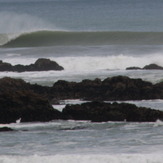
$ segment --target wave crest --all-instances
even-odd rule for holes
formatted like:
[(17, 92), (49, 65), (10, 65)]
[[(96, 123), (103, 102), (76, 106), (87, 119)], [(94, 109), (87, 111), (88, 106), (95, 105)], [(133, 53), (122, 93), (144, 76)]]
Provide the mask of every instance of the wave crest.
[(10, 40), (2, 46), (5, 47), (26, 47), (45, 46), (66, 45), (112, 45), (116, 44), (121, 45), (150, 45), (162, 45), (163, 41), (163, 32), (113, 32), (105, 31), (101, 32), (95, 31), (91, 32), (71, 31), (35, 31), (37, 32), (25, 33), (24, 33), (19, 36), (15, 38)]

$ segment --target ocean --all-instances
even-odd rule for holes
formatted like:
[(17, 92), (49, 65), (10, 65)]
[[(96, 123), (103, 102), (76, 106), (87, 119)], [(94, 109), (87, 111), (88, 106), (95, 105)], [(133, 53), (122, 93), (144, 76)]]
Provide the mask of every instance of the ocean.
[[(40, 84), (41, 85), (52, 86), (55, 81), (62, 80), (79, 82), (85, 79), (93, 79), (98, 78), (103, 79), (114, 76), (123, 75), (133, 78), (138, 78), (155, 83), (163, 81), (163, 71), (159, 70), (126, 70), (127, 67), (134, 66), (143, 67), (146, 65), (153, 63), (163, 66), (163, 0), (60, 0), (0, 0), (0, 59), (13, 65), (18, 64), (27, 65), (33, 63), (39, 58), (48, 58), (55, 61), (65, 68), (63, 71), (23, 72), (24, 73), (10, 72), (0, 72), (0, 78), (7, 76), (15, 78), (21, 78), (27, 82)], [(159, 120), (155, 122), (147, 123), (116, 122), (94, 123), (87, 121), (60, 121), (27, 123), (0, 124), (0, 126), (8, 126), (16, 130), (15, 132), (0, 133), (0, 163), (62, 163), (121, 163), (163, 163), (163, 123)], [(155, 100), (131, 101), (125, 101), (140, 106), (150, 107), (154, 109), (163, 110), (163, 100), (159, 99)], [(61, 111), (66, 104), (70, 104), (83, 103), (79, 99), (69, 100), (68, 99), (61, 104), (52, 106)]]

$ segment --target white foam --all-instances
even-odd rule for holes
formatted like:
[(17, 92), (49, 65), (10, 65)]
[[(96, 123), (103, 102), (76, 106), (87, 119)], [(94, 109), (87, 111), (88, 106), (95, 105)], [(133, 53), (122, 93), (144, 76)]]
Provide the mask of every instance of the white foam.
[(118, 69), (125, 69), (128, 67), (134, 66), (143, 67), (146, 65), (153, 63), (160, 65), (163, 65), (163, 58), (162, 54), (154, 54), (147, 57), (148, 56), (135, 57), (137, 56), (129, 56), (121, 54), (120, 55), (104, 56), (96, 56), (92, 57), (90, 56), (80, 57), (82, 56), (76, 57), (61, 57), (55, 58), (51, 57), (52, 59), (57, 61), (60, 64), (67, 70), (81, 71), (84, 70), (90, 70), (109, 69), (115, 70)]
[[(139, 100), (129, 101), (125, 101), (125, 102), (134, 104), (140, 107), (146, 107), (153, 108), (154, 109), (163, 111), (163, 100), (161, 99), (157, 99), (155, 100)], [(120, 102), (121, 104), (121, 101)]]
[[(98, 78), (103, 79), (117, 75), (123, 75), (128, 76), (131, 78), (141, 78), (144, 80), (149, 81), (155, 83), (163, 81), (162, 75), (163, 77), (163, 71), (147, 70), (143, 70), (139, 71), (139, 70), (126, 71), (125, 68), (127, 67), (134, 66), (143, 67), (151, 63), (156, 63), (161, 66), (163, 65), (163, 55), (157, 54), (156, 56), (155, 54), (147, 56), (143, 55), (142, 57), (134, 56), (123, 55), (107, 56), (93, 56), (95, 57), (87, 56), (80, 56), (76, 57), (72, 56), (54, 57), (46, 57), (55, 61), (60, 65), (64, 67), (64, 71), (53, 71), (31, 72), (18, 73), (14, 72), (0, 72), (0, 78), (6, 76), (18, 78), (22, 78), (28, 82), (41, 84), (46, 85), (51, 85), (58, 80), (76, 81), (78, 82), (84, 79), (93, 79)], [(27, 58), (22, 56), (24, 55), (18, 52), (12, 53), (8, 52), (4, 57), (3, 61), (13, 64), (13, 65), (18, 64), (28, 65), (36, 61), (38, 56), (32, 56)]]
[(14, 56), (19, 57), (21, 56), (21, 54), (15, 53), (14, 53), (7, 53), (7, 55), (6, 53), (7, 57), (16, 57)]
[(158, 119), (155, 123), (154, 126), (154, 127), (163, 126), (163, 121), (162, 121)]
[(56, 104), (52, 106), (54, 107), (52, 108), (58, 109), (56, 110), (63, 112), (61, 111), (65, 108), (66, 104), (81, 104), (89, 101), (82, 101), (79, 99), (72, 99), (74, 100), (70, 99), (66, 99), (68, 100), (62, 100), (58, 102), (61, 104), (57, 105)]
[(17, 162), (26, 163), (67, 163), (108, 163), (162, 163), (163, 157), (163, 155), (161, 154), (144, 154), (146, 155), (140, 154), (124, 154), (106, 155), (107, 154), (101, 155), (98, 154), (94, 155), (82, 155), (76, 154), (78, 155), (62, 155), (44, 156), (40, 156), (36, 155), (32, 156), (1, 156), (0, 158), (0, 162), (5, 163), (19, 163)]
[[(161, 66), (163, 65), (163, 56), (161, 52), (159, 53), (154, 53), (150, 55), (141, 55), (143, 56), (137, 55), (133, 55), (135, 56), (124, 54), (105, 55), (97, 56), (89, 56), (89, 53), (92, 53), (91, 49), (90, 51), (89, 51), (87, 56), (84, 54), (88, 52), (83, 52), (83, 54), (79, 54), (81, 49), (78, 50), (80, 51), (75, 53), (78, 53), (74, 56), (68, 55), (72, 52), (68, 52), (67, 56), (62, 56), (62, 54), (61, 53), (59, 57), (55, 57), (56, 54), (50, 54), (51, 57), (45, 57), (55, 61), (65, 68), (65, 70), (70, 71), (84, 71), (101, 70), (105, 69), (114, 70), (121, 69), (123, 70), (127, 68), (127, 67), (131, 67), (136, 66), (142, 68), (146, 65), (153, 63), (157, 64)], [(33, 63), (37, 60), (39, 56), (35, 55), (36, 56), (27, 57), (29, 58), (23, 57), (23, 54), (15, 52), (10, 52), (6, 54), (4, 61), (14, 64), (24, 64), (24, 65)], [(46, 54), (47, 53), (47, 49), (43, 49), (43, 52), (38, 51), (31, 51), (31, 53), (42, 53)], [(28, 51), (28, 49), (24, 49), (26, 50), (21, 53), (25, 53), (25, 51)], [(53, 52), (48, 52), (51, 53), (55, 53)], [(67, 52), (63, 52), (63, 54), (65, 53)]]
[(62, 112), (62, 111), (65, 107), (67, 105), (53, 105), (53, 108), (61, 112)]

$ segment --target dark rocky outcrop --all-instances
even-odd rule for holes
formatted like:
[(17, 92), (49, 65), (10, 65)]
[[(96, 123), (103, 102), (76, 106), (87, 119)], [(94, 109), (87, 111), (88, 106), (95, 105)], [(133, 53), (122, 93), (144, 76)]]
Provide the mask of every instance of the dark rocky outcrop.
[(156, 64), (148, 64), (150, 65), (146, 65), (144, 68), (143, 66), (143, 69), (150, 70), (163, 70), (163, 67), (160, 66)]
[(0, 132), (4, 132), (15, 131), (11, 128), (7, 127), (0, 127)]
[(154, 85), (150, 82), (144, 81), (141, 79), (132, 79), (128, 77), (122, 76), (115, 76), (117, 77), (107, 78), (103, 81), (99, 79), (91, 80), (84, 80), (78, 83), (74, 82), (61, 81), (61, 80), (55, 83), (54, 84), (49, 90), (50, 99), (54, 98), (57, 99), (76, 99), (91, 100), (89, 101), (96, 100), (102, 100), (100, 101), (111, 100), (113, 101), (118, 100), (132, 100), (153, 99), (163, 99), (163, 94), (162, 83)]
[(65, 105), (67, 106), (63, 109), (63, 113), (64, 119), (83, 120), (89, 120), (93, 122), (99, 122), (114, 121), (118, 121), (137, 122), (153, 122), (159, 119), (162, 120), (163, 120), (163, 112), (161, 111), (151, 109), (142, 107), (136, 107), (138, 106), (132, 104), (122, 103), (120, 104), (115, 102), (111, 104), (112, 103), (96, 102), (89, 102), (91, 103), (86, 103), (79, 105)]
[(27, 83), (20, 79), (16, 79), (6, 78), (0, 79), (0, 93), (1, 93), (3, 89), (5, 94), (8, 91), (12, 92), (18, 91), (22, 92), (23, 91), (30, 91), (43, 97), (51, 102), (53, 102), (57, 103), (58, 100), (71, 99), (80, 99), (92, 101), (98, 100), (102, 101), (131, 100), (136, 100), (159, 99), (163, 99), (163, 82), (155, 84), (149, 83), (151, 82), (144, 81), (141, 79), (132, 79), (128, 77), (124, 76), (117, 76), (115, 77), (107, 78), (103, 80), (98, 79), (92, 80), (84, 80), (80, 82), (71, 82), (60, 80), (57, 82), (51, 87), (43, 86), (35, 84), (31, 84)]
[(163, 67), (160, 66), (156, 64), (150, 64), (143, 67), (144, 68), (136, 67), (127, 67), (126, 70), (163, 70)]
[(30, 84), (26, 83), (22, 80), (20, 79), (4, 78), (0, 80), (0, 123), (11, 123), (16, 122), (17, 119), (21, 118), (22, 123), (23, 122), (42, 121), (49, 121), (55, 119), (60, 119), (62, 114), (58, 111), (52, 108), (52, 107), (49, 103), (48, 99), (37, 93), (36, 93), (29, 88)]
[(63, 70), (64, 68), (56, 63), (55, 61), (51, 61), (50, 59), (41, 58), (37, 60), (34, 64), (26, 65), (21, 65), (19, 64), (14, 66), (9, 63), (7, 63), (0, 61), (0, 71), (9, 71), (18, 72), (33, 71), (41, 71), (56, 70)]
[(154, 121), (158, 119), (163, 120), (163, 113), (160, 111), (152, 110), (147, 108), (137, 107), (135, 105), (122, 103), (123, 104), (113, 103), (113, 104), (101, 102), (95, 102), (87, 103), (80, 105), (67, 105), (62, 113), (54, 109), (49, 102), (49, 100), (55, 99), (55, 101), (69, 98), (70, 99), (80, 98), (90, 100), (125, 100), (146, 99), (163, 98), (163, 82), (154, 85), (149, 82), (142, 81), (141, 79), (131, 79), (127, 77), (121, 76), (116, 77), (108, 78), (102, 81), (100, 79), (90, 80), (84, 80), (78, 83), (74, 82), (59, 81), (54, 84), (53, 87), (46, 87), (34, 84), (34, 85), (27, 83), (20, 79), (13, 79), (8, 77), (0, 79), (0, 123), (11, 123), (16, 122), (17, 119), (21, 118), (21, 122), (43, 121), (48, 121), (58, 119), (90, 120), (98, 122), (105, 121), (139, 121), (137, 122), (146, 121)]

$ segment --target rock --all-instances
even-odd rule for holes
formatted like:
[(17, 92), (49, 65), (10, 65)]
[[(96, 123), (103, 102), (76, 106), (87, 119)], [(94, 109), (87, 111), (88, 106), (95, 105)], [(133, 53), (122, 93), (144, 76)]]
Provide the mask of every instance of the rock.
[(142, 68), (138, 67), (127, 67), (126, 70), (140, 70)]
[(56, 70), (63, 70), (63, 67), (59, 66), (55, 61), (51, 61), (50, 59), (41, 58), (39, 59), (32, 65), (31, 66), (32, 71), (41, 71)]
[(0, 71), (13, 71), (13, 68), (11, 64), (4, 62), (1, 60), (0, 61)]
[(0, 61), (0, 71), (11, 71), (18, 72), (33, 71), (42, 71), (57, 70), (55, 71), (59, 70), (63, 70), (64, 68), (56, 63), (55, 61), (51, 61), (50, 59), (42, 58), (38, 59), (34, 64), (26, 65), (20, 65), (20, 64), (13, 66), (11, 64)]
[(0, 132), (3, 132), (14, 131), (14, 130), (8, 127), (0, 127)]
[(55, 119), (60, 119), (61, 117), (61, 113), (53, 108), (49, 103), (48, 99), (39, 94), (35, 93), (34, 91), (30, 89), (30, 84), (26, 83), (22, 80), (21, 79), (3, 78), (4, 79), (0, 79), (0, 86), (1, 84), (0, 91), (0, 123), (11, 123), (16, 122), (17, 119), (21, 118), (21, 122), (43, 121), (49, 121)]
[[(52, 87), (43, 86), (35, 84), (24, 83), (22, 88), (22, 85), (17, 83), (18, 86), (14, 86), (18, 89), (19, 87), (22, 91), (24, 88), (32, 91), (38, 94), (47, 98), (52, 104), (54, 103), (58, 103), (58, 101), (66, 99), (80, 99), (92, 101), (98, 100), (105, 101), (127, 100), (138, 100), (159, 99), (163, 99), (163, 88), (161, 83), (153, 84), (149, 82), (145, 81), (141, 79), (132, 79), (128, 77), (124, 76), (117, 76), (115, 77), (107, 78), (103, 80), (103, 81), (99, 79), (91, 80), (84, 80), (80, 82), (70, 82), (62, 80), (57, 81)], [(8, 83), (7, 87), (10, 87)], [(12, 87), (11, 85), (11, 89), (13, 89)], [(1, 87), (0, 90), (2, 89)]]
[(156, 64), (148, 64), (150, 65), (146, 65), (144, 68), (143, 66), (143, 69), (150, 70), (163, 70), (163, 67), (160, 66)]
[(90, 80), (82, 80), (84, 81), (78, 83), (74, 82), (60, 81), (57, 82), (50, 88), (49, 93), (52, 96), (49, 98), (53, 98), (61, 100), (66, 99), (80, 99), (92, 101), (95, 100), (102, 100), (100, 101), (111, 100), (113, 101), (118, 100), (127, 100), (158, 99), (163, 99), (163, 89), (159, 88), (158, 84), (156, 88), (152, 83), (145, 81), (141, 79), (132, 79), (128, 77), (122, 76), (115, 76), (117, 77), (107, 78), (102, 81), (100, 79)]
[(163, 120), (163, 113), (162, 111), (154, 110), (149, 108), (141, 107), (137, 107), (137, 106), (133, 104), (121, 103), (121, 104), (114, 102), (114, 103), (94, 102), (90, 102), (88, 103), (84, 103), (80, 105), (65, 105), (67, 106), (62, 111), (64, 119), (81, 120), (89, 120), (93, 122), (98, 122), (117, 121), (137, 122), (153, 122), (159, 119), (162, 120)]
[(123, 76), (115, 76), (117, 77), (107, 78), (102, 81), (100, 79), (90, 80), (84, 80), (78, 83), (74, 82), (60, 81), (56, 82), (52, 87), (48, 87), (42, 86), (35, 84), (30, 84), (20, 79), (14, 79), (7, 77), (0, 79), (0, 123), (15, 123), (17, 119), (21, 118), (21, 122), (45, 121), (49, 121), (57, 119), (71, 119), (80, 120), (103, 121), (121, 121), (125, 120), (130, 121), (154, 121), (158, 119), (162, 120), (163, 118), (162, 112), (141, 107), (139, 108), (134, 105), (130, 104), (120, 104), (116, 103), (110, 104), (102, 102), (97, 102), (87, 103), (80, 105), (67, 105), (62, 113), (57, 110), (53, 108), (49, 101), (54, 99), (56, 104), (59, 100), (70, 99), (84, 99), (92, 101), (94, 100), (98, 101), (109, 100), (115, 101), (116, 100), (131, 100), (154, 99), (163, 99), (163, 82), (153, 85), (152, 83), (144, 81), (140, 79), (131, 79), (127, 77)]
[(136, 67), (127, 67), (126, 70), (163, 70), (163, 67), (160, 66), (156, 64), (150, 64), (143, 67), (144, 68)]
[[(56, 119), (62, 119), (63, 114), (57, 110), (53, 109), (52, 105), (49, 103), (58, 103), (58, 101), (66, 99), (80, 99), (92, 101), (107, 101), (128, 100), (163, 99), (163, 82), (153, 85), (152, 83), (144, 81), (140, 79), (131, 79), (125, 76), (115, 76), (117, 77), (107, 78), (102, 81), (100, 79), (90, 80), (84, 80), (78, 83), (74, 82), (60, 81), (56, 82), (52, 87), (48, 87), (35, 84), (30, 84), (20, 79), (14, 79), (7, 77), (0, 79), (0, 123), (11, 123), (16, 122), (17, 119), (21, 118), (21, 122), (44, 121), (48, 121)], [(124, 117), (121, 117), (122, 120)]]

